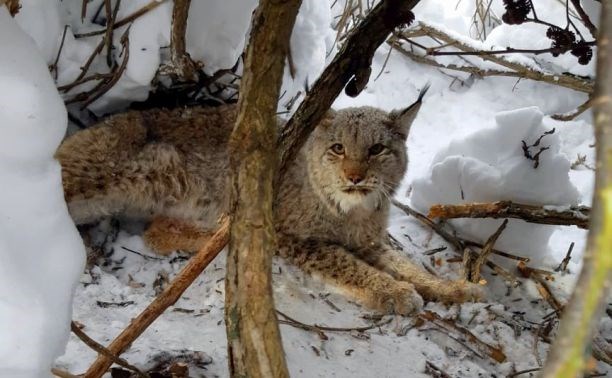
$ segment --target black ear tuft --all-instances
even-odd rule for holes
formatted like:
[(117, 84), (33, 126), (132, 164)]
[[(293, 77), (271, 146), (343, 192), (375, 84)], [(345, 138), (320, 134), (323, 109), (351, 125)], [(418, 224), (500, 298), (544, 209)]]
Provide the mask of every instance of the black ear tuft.
[(405, 136), (407, 136), (410, 128), (413, 122), (417, 115), (422, 103), (423, 98), (427, 92), (430, 87), (429, 81), (420, 91), (419, 95), (416, 101), (408, 107), (404, 109), (393, 111), (391, 115), (394, 123), (394, 126), (397, 132)]

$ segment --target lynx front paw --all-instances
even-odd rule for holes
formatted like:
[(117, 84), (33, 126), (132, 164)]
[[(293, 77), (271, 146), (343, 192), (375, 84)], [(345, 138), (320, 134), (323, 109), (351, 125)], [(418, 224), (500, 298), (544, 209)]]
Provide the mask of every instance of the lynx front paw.
[(421, 309), (423, 305), (423, 300), (410, 283), (397, 281), (393, 286), (381, 291), (374, 292), (370, 302), (374, 308), (385, 313), (397, 314), (404, 316), (410, 315), (415, 313)]

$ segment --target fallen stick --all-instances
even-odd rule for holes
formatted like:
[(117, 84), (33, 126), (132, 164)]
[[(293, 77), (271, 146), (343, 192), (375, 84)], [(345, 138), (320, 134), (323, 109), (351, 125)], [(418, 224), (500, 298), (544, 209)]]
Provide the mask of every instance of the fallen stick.
[(433, 324), (450, 333), (465, 338), (465, 342), (469, 342), (473, 347), (481, 353), (488, 356), (500, 364), (506, 360), (506, 356), (501, 349), (492, 346), (482, 341), (467, 329), (457, 325), (453, 322), (442, 318), (436, 313), (429, 311), (424, 311), (418, 315), (418, 317)]
[(522, 262), (517, 263), (517, 268), (524, 277), (533, 279), (540, 294), (559, 315), (562, 311), (564, 306), (555, 296), (549, 286), (544, 275), (550, 274), (544, 271), (533, 268), (527, 266)]
[(491, 253), (496, 242), (503, 231), (506, 227), (508, 221), (506, 218), (499, 227), (488, 239), (482, 248), (480, 254), (474, 258), (471, 258), (471, 254), (467, 253), (465, 255), (467, 259), (464, 268), (466, 270), (466, 274), (471, 282), (480, 282), (481, 273), (480, 275), (482, 265), (487, 262), (488, 258)]
[(429, 218), (451, 219), (456, 218), (509, 218), (520, 219), (532, 223), (555, 225), (574, 225), (580, 228), (588, 229), (589, 223), (590, 208), (585, 206), (573, 206), (566, 210), (559, 210), (549, 209), (544, 206), (529, 205), (516, 203), (509, 201), (501, 201), (492, 203), (474, 203), (455, 205), (444, 205), (440, 204), (431, 206), (428, 215)]
[[(169, 307), (175, 303), (183, 293), (225, 246), (229, 239), (229, 217), (224, 217), (219, 228), (207, 243), (190, 260), (168, 287), (142, 312), (112, 341), (107, 350), (114, 355), (119, 357), (143, 331)], [(107, 356), (98, 354), (98, 357), (83, 376), (85, 378), (100, 378), (114, 362)]]

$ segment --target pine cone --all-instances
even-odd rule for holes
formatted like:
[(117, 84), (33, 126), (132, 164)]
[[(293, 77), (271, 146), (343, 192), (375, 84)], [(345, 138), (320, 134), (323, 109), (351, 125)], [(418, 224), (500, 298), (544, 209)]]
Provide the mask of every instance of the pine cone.
[(578, 64), (585, 65), (589, 63), (593, 56), (592, 48), (583, 41), (577, 43), (573, 49), (571, 50), (571, 54), (578, 57)]
[(576, 41), (575, 35), (572, 31), (554, 26), (551, 26), (547, 31), (546, 36), (552, 40), (551, 49), (552, 49), (551, 54), (555, 57), (571, 49), (574, 45)]
[(503, 22), (507, 24), (514, 25), (522, 24), (526, 19), (531, 10), (531, 3), (527, 0), (504, 0), (504, 4), (506, 11), (502, 16)]

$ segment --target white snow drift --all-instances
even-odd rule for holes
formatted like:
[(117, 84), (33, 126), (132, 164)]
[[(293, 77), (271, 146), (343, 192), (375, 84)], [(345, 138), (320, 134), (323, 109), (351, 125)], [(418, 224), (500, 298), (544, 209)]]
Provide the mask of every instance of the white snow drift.
[(0, 136), (0, 262), (0, 377), (49, 377), (52, 361), (63, 353), (68, 337), (73, 292), (83, 268), (85, 254), (82, 242), (69, 216), (63, 197), (59, 164), (53, 159), (53, 155), (64, 134), (67, 123), (66, 111), (42, 56), (33, 42), (17, 25), (4, 7), (0, 7)]
[[(543, 115), (537, 106), (499, 113), (496, 117), (496, 126), (453, 141), (435, 155), (429, 176), (414, 180), (412, 202), (417, 209), (426, 213), (432, 204), (454, 204), (508, 200), (529, 204), (538, 204), (564, 206), (577, 204), (580, 195), (569, 179), (570, 162), (560, 151), (560, 141), (557, 134), (544, 134), (553, 130), (543, 124)], [(542, 261), (547, 255), (547, 243), (555, 227), (531, 224), (520, 220), (512, 220), (495, 245), (503, 250), (514, 251), (532, 258), (534, 262)], [(502, 220), (459, 219), (451, 221), (465, 237), (483, 242), (501, 225)], [(523, 141), (528, 147), (528, 153), (533, 157), (543, 148), (548, 148), (540, 153), (537, 168), (535, 161), (527, 158), (523, 149)]]

